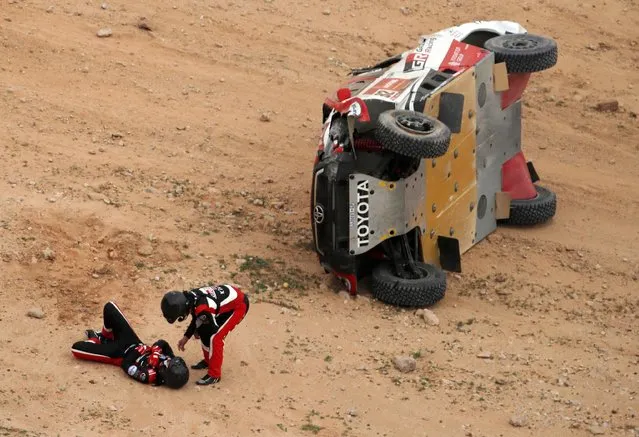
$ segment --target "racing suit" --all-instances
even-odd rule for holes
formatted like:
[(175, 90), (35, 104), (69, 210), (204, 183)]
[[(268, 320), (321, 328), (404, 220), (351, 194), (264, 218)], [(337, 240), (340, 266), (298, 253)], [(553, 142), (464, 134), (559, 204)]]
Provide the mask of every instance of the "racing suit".
[(208, 375), (214, 378), (220, 378), (224, 349), (224, 342), (227, 335), (243, 320), (249, 309), (249, 300), (247, 295), (239, 288), (228, 285), (220, 285), (211, 287), (202, 287), (190, 290), (185, 293), (190, 303), (192, 319), (184, 335), (189, 339), (196, 331), (200, 339), (205, 363), (208, 367)]
[(75, 342), (72, 347), (72, 354), (79, 359), (101, 362), (119, 366), (126, 372), (128, 376), (142, 383), (156, 385), (160, 385), (164, 382), (158, 373), (158, 367), (168, 358), (174, 358), (174, 354), (169, 344), (164, 340), (160, 339), (151, 346), (144, 344), (139, 338), (132, 328), (124, 315), (114, 302), (108, 302), (103, 309), (103, 327), (100, 333), (93, 333), (87, 340)]

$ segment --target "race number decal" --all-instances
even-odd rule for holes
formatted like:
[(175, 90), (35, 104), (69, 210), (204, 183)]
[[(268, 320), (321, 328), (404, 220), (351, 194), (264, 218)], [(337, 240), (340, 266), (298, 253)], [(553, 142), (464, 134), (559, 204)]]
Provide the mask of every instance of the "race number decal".
[(414, 79), (390, 78), (385, 78), (378, 81), (364, 93), (367, 95), (372, 95), (393, 100), (399, 97), (403, 91), (407, 89), (414, 81)]

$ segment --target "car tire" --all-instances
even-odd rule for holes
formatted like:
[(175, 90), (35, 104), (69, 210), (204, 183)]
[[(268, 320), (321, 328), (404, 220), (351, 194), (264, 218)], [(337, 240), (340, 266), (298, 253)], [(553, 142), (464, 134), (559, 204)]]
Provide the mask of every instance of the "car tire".
[(417, 267), (426, 275), (418, 279), (408, 279), (397, 276), (394, 271), (393, 264), (387, 260), (378, 265), (373, 269), (371, 286), (372, 295), (377, 299), (387, 304), (404, 307), (424, 307), (433, 305), (439, 301), (444, 297), (447, 286), (446, 279), (446, 274), (440, 269), (430, 264), (416, 262)]
[(556, 212), (557, 204), (557, 198), (555, 193), (541, 186), (535, 185), (537, 195), (535, 198), (527, 200), (511, 200), (510, 209), (510, 217), (507, 219), (499, 220), (500, 223), (508, 225), (529, 226), (542, 224), (553, 218)]
[(444, 155), (447, 151), (450, 143), (451, 131), (444, 123), (437, 119), (415, 111), (405, 110), (390, 110), (382, 113), (378, 119), (375, 132), (376, 139), (384, 149), (389, 150), (398, 154), (414, 158), (436, 158)]
[(531, 73), (546, 70), (552, 67), (557, 63), (558, 57), (558, 49), (556, 41), (551, 38), (530, 34), (509, 34), (495, 37), (487, 40), (484, 44), (484, 48), (494, 53), (495, 57), (495, 63), (505, 62), (508, 73)]

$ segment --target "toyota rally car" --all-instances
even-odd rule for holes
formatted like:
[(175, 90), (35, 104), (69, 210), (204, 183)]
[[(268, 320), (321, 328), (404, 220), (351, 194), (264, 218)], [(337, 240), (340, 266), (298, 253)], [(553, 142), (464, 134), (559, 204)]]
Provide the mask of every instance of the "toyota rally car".
[(446, 288), (445, 270), (461, 272), (461, 255), (496, 229), (497, 224), (532, 225), (548, 222), (556, 213), (556, 195), (536, 183), (539, 179), (531, 162), (527, 162), (521, 150), (521, 99), (531, 74), (554, 67), (559, 52), (552, 38), (530, 34), (518, 23), (507, 21), (478, 21), (449, 28), (420, 38), (418, 46), (373, 66), (352, 71), (350, 79), (323, 103), (323, 126), (313, 170), (310, 215), (315, 249), (324, 268), (338, 276), (353, 295), (357, 293), (359, 280), (370, 275), (372, 295), (385, 303), (401, 306), (429, 306), (443, 298)]

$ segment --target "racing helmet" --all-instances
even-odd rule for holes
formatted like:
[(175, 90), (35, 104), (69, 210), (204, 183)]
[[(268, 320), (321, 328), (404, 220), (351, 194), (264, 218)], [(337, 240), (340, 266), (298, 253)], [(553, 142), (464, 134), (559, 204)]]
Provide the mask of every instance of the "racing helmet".
[(167, 358), (159, 367), (158, 372), (167, 387), (178, 389), (185, 385), (189, 379), (189, 370), (184, 360), (180, 357), (176, 357), (172, 358)]
[(181, 322), (185, 319), (188, 314), (188, 301), (184, 293), (179, 291), (170, 291), (165, 294), (161, 302), (161, 308), (163, 315), (168, 322), (172, 324), (177, 320)]

